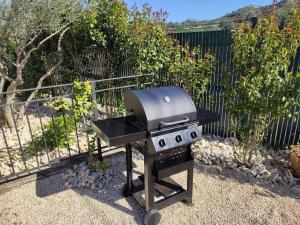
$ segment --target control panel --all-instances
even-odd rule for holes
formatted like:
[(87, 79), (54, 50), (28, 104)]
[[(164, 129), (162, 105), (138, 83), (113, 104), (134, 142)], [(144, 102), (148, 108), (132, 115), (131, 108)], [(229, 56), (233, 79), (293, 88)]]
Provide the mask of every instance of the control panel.
[(192, 127), (187, 129), (170, 133), (157, 136), (154, 137), (150, 137), (150, 139), (147, 143), (151, 146), (148, 146), (151, 151), (155, 152), (159, 152), (165, 150), (177, 147), (184, 145), (187, 145), (195, 142), (196, 141), (200, 140), (201, 134), (200, 130), (196, 127)]

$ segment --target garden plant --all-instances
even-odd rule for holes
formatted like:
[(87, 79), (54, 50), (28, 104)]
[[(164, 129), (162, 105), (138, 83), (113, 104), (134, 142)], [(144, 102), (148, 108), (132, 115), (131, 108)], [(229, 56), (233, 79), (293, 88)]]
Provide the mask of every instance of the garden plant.
[(295, 7), (291, 13), (289, 18), (283, 26), (279, 26), (280, 22), (275, 9), (272, 15), (258, 19), (258, 23), (254, 26), (250, 23), (243, 23), (236, 28), (233, 32), (233, 58), (234, 70), (227, 73), (224, 80), (227, 100), (226, 107), (230, 114), (231, 129), (236, 137), (238, 137), (242, 152), (240, 152), (239, 159), (247, 165), (251, 164), (254, 154), (264, 142), (268, 131), (271, 131), (272, 123), (282, 117), (291, 118), (298, 112), (291, 109), (300, 106), (300, 76), (299, 72), (294, 70), (291, 64), (295, 58), (297, 49), (300, 45), (300, 13), (299, 8)]

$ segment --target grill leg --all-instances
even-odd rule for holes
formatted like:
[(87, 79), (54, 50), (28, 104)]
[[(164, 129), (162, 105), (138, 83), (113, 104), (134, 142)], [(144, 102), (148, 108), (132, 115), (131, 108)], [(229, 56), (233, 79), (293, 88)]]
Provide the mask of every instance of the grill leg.
[(187, 203), (188, 205), (192, 205), (193, 204), (192, 200), (193, 186), (193, 169), (188, 169), (187, 174), (188, 174), (187, 179)]
[(130, 144), (126, 144), (126, 161), (127, 179), (127, 183), (124, 190), (124, 195), (125, 197), (133, 195), (132, 194), (133, 181), (132, 172), (132, 145)]
[[(189, 205), (193, 205), (192, 199), (193, 189), (193, 167), (189, 169), (188, 168), (187, 175), (187, 198), (186, 203)], [(192, 153), (191, 146), (188, 146), (188, 150), (191, 157), (193, 157), (191, 153)]]
[(153, 170), (153, 163), (154, 159), (153, 158), (154, 156), (150, 154), (146, 153), (145, 152), (144, 158), (145, 156), (144, 165), (144, 180), (145, 198), (145, 204), (146, 212), (147, 212), (152, 209), (153, 209), (154, 205), (154, 180), (152, 172)]
[(101, 140), (98, 136), (97, 138), (96, 141), (97, 139), (97, 144), (98, 158), (99, 161), (103, 161), (102, 151)]

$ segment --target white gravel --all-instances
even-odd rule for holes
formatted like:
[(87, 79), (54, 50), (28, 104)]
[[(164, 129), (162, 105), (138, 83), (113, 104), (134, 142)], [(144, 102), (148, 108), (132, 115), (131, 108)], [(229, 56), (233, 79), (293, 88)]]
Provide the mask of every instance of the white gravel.
[[(300, 190), (298, 186), (294, 187), (271, 184), (270, 182), (260, 183), (260, 181), (240, 171), (224, 169), (198, 164), (194, 174), (194, 207), (189, 207), (182, 203), (178, 203), (160, 211), (162, 215), (161, 225), (172, 225), (229, 224), (250, 225), (254, 224), (295, 225), (300, 224)], [(26, 184), (0, 195), (0, 224), (6, 225), (11, 224), (40, 224), (44, 225), (71, 224), (77, 225), (88, 224), (113, 225), (142, 224), (143, 210), (133, 198), (122, 198), (122, 187), (126, 180), (125, 174), (125, 154), (118, 154), (110, 160), (117, 163), (114, 167), (113, 180), (102, 189), (93, 190), (85, 189), (66, 189), (61, 174)], [(142, 171), (143, 161), (134, 157), (135, 171)], [(177, 182), (185, 184), (185, 172), (173, 177)], [(134, 177), (138, 176), (135, 172)]]

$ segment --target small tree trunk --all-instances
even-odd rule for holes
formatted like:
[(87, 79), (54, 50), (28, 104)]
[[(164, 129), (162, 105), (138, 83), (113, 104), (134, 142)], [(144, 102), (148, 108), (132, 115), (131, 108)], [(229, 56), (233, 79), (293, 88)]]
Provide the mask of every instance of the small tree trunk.
[(70, 28), (68, 27), (62, 31), (59, 37), (58, 43), (57, 47), (58, 46), (57, 50), (59, 58), (57, 63), (50, 68), (39, 80), (36, 87), (36, 90), (33, 91), (27, 99), (25, 103), (20, 108), (18, 115), (17, 122), (17, 126), (20, 126), (22, 123), (25, 113), (26, 108), (33, 99), (34, 99), (38, 92), (40, 87), (42, 87), (44, 80), (51, 76), (60, 66), (63, 62), (63, 50), (61, 45), (62, 43), (63, 38), (65, 34)]
[(2, 95), (4, 89), (5, 79), (3, 78), (1, 78), (0, 82), (0, 126), (3, 126), (5, 124), (5, 120), (3, 112), (3, 107), (1, 107), (2, 104), (4, 104), (4, 98), (3, 93)]
[(12, 81), (9, 86), (7, 90), (7, 92), (13, 92), (11, 93), (7, 93), (6, 95), (6, 99), (5, 104), (7, 105), (3, 107), (3, 111), (4, 117), (6, 121), (10, 127), (14, 127), (13, 113), (12, 111), (13, 107), (12, 104), (14, 103), (16, 95), (16, 91), (17, 87), (16, 81)]
[(5, 79), (3, 78), (1, 78), (0, 83), (0, 105), (2, 105), (4, 101), (4, 97), (2, 93), (3, 93), (4, 89)]
[(4, 112), (4, 116), (9, 126), (12, 127), (14, 126), (14, 121), (13, 119), (14, 113), (12, 109), (14, 108), (13, 104), (15, 101), (17, 88), (21, 85), (23, 84), (22, 71), (22, 66), (19, 64), (17, 64), (16, 68), (16, 79), (10, 81), (10, 84), (7, 89), (7, 92), (10, 92), (6, 94), (6, 99), (5, 103), (6, 105), (3, 110)]
[(3, 107), (1, 107), (1, 105), (5, 104), (4, 97), (4, 93), (3, 95), (5, 82), (8, 76), (8, 70), (4, 62), (0, 60), (0, 126), (3, 126), (5, 123), (5, 119), (3, 111)]
[(50, 69), (49, 69), (47, 73), (45, 74), (40, 78), (36, 87), (36, 90), (33, 91), (27, 99), (25, 103), (20, 108), (18, 114), (17, 122), (17, 126), (20, 126), (22, 123), (25, 113), (26, 108), (29, 104), (34, 98), (37, 94), (40, 88), (42, 87), (43, 81), (53, 74), (53, 73), (61, 64), (62, 63), (61, 60), (59, 62)]

